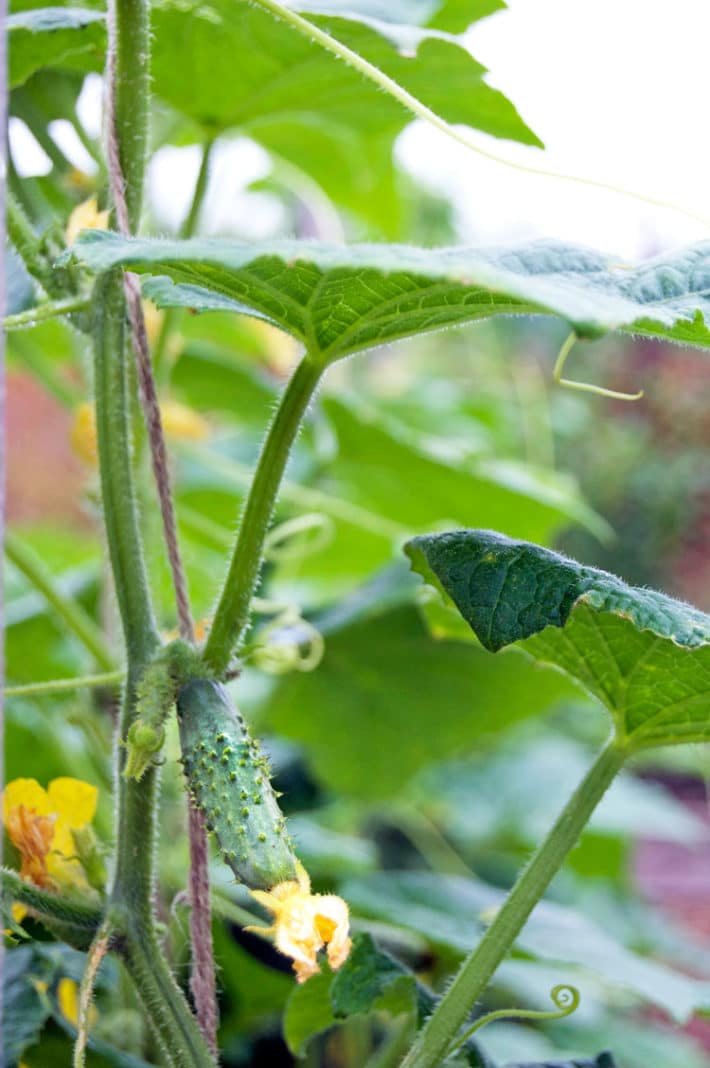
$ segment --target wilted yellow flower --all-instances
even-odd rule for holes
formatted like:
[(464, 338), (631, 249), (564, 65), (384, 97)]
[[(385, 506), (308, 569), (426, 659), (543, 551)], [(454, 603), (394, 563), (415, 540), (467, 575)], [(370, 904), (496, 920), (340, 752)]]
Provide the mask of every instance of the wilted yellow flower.
[(95, 813), (98, 792), (96, 787), (77, 779), (62, 777), (51, 781), (46, 791), (35, 779), (17, 779), (9, 783), (3, 793), (3, 820), (10, 839), (21, 855), (21, 876), (39, 886), (54, 889), (59, 884), (85, 884), (83, 872), (77, 857), (72, 832), (84, 827), (91, 822)]
[(311, 894), (310, 878), (300, 864), (296, 879), (279, 883), (268, 892), (253, 890), (251, 895), (274, 915), (274, 924), (268, 929), (256, 927), (250, 929), (272, 935), (277, 949), (293, 959), (293, 966), (298, 983), (302, 983), (320, 970), (317, 960), (317, 953), (326, 946), (329, 965), (334, 970), (341, 966), (348, 957), (351, 947), (348, 908), (344, 900), (336, 895)]
[[(57, 999), (60, 1010), (64, 1016), (74, 1027), (78, 1027), (79, 1007), (79, 989), (76, 981), (64, 976), (59, 982), (57, 988)], [(89, 1012), (89, 1028), (93, 1027), (99, 1017), (95, 1006), (91, 1005)]]
[(74, 243), (80, 231), (84, 229), (107, 229), (110, 215), (109, 210), (99, 211), (97, 197), (93, 195), (75, 207), (69, 217), (65, 233), (66, 244), (70, 246)]

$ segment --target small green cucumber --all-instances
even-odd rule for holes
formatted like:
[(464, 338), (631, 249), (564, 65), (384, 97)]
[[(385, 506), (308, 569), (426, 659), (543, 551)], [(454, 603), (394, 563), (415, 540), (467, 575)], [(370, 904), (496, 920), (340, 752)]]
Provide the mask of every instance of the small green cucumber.
[(239, 880), (252, 889), (270, 890), (276, 883), (297, 878), (296, 859), (270, 779), (268, 763), (257, 742), (252, 739), (243, 718), (234, 708), (224, 687), (210, 679), (193, 679), (180, 689), (176, 700), (183, 765), (190, 794), (196, 806), (204, 812), (208, 829), (214, 832), (223, 858)]

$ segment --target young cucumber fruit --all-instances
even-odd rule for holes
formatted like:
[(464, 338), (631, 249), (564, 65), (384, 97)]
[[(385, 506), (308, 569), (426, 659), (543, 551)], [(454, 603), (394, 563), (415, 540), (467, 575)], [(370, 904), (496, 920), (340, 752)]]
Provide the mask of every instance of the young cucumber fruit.
[(268, 890), (281, 881), (297, 879), (296, 859), (270, 779), (268, 763), (259, 746), (251, 737), (242, 717), (233, 707), (224, 686), (209, 679), (193, 679), (180, 689), (177, 699), (177, 711), (183, 764), (190, 794), (196, 806), (204, 812), (208, 829), (214, 832), (223, 857), (238, 879), (252, 889)]

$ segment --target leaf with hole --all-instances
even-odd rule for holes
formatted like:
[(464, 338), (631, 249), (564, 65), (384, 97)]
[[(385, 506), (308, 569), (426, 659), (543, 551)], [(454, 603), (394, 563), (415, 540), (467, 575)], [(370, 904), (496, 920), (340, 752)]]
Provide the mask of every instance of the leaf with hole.
[(405, 547), (415, 570), (453, 601), (484, 647), (494, 652), (514, 643), (539, 662), (556, 666), (576, 680), (610, 711), (618, 736), (631, 750), (685, 742), (702, 742), (710, 739), (710, 616), (656, 591), (629, 586), (609, 573), (583, 565), (541, 547), (483, 530), (465, 530), (415, 537)]

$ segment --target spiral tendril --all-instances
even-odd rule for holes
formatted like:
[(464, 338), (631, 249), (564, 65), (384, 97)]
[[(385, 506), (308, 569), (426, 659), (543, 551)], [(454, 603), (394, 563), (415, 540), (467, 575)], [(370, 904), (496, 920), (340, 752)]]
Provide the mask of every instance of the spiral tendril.
[(464, 1045), (475, 1033), (492, 1022), (501, 1019), (520, 1019), (541, 1021), (562, 1019), (574, 1013), (580, 1004), (581, 998), (579, 990), (570, 984), (558, 984), (550, 992), (550, 997), (556, 1008), (549, 1010), (529, 1010), (512, 1008), (493, 1011), (480, 1017), (461, 1035), (456, 1037), (448, 1048), (447, 1058)]

